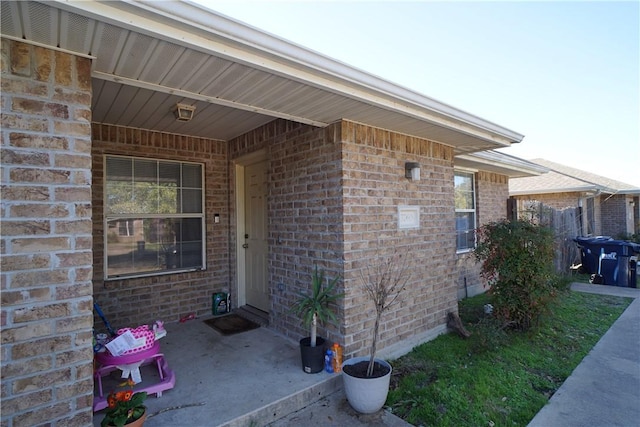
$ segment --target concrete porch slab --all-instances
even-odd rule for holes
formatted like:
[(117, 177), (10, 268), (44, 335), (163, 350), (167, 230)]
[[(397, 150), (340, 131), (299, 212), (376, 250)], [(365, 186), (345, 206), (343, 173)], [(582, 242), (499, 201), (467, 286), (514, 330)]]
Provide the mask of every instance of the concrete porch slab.
[[(209, 316), (180, 323), (166, 324), (167, 336), (161, 339), (161, 349), (170, 368), (175, 372), (176, 379), (175, 388), (163, 392), (161, 398), (151, 395), (145, 402), (150, 416), (145, 423), (145, 427), (164, 426), (264, 426), (303, 408), (341, 389), (342, 383), (340, 375), (327, 373), (307, 374), (302, 371), (298, 343), (264, 327), (234, 335), (224, 336), (203, 322)], [(104, 415), (104, 410), (94, 414), (94, 426), (98, 426)]]

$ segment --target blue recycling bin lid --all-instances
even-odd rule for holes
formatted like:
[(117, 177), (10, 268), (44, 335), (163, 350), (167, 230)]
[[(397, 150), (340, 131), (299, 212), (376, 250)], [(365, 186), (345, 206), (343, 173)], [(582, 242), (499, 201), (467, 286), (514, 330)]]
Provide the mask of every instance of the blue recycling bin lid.
[(609, 236), (592, 236), (588, 237), (577, 237), (573, 239), (573, 240), (579, 244), (585, 244), (594, 243), (613, 240), (613, 238)]

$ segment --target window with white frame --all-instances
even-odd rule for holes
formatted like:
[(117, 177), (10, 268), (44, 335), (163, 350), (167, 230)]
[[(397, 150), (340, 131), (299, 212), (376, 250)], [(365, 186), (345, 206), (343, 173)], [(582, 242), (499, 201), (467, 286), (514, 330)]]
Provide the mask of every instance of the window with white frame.
[(104, 195), (105, 265), (105, 279), (116, 279), (169, 273), (179, 271), (205, 269), (204, 181), (202, 164), (110, 155), (105, 157)]
[(474, 174), (469, 172), (455, 171), (454, 178), (455, 211), (456, 233), (456, 247), (457, 251), (465, 251), (472, 250), (475, 246), (476, 212)]

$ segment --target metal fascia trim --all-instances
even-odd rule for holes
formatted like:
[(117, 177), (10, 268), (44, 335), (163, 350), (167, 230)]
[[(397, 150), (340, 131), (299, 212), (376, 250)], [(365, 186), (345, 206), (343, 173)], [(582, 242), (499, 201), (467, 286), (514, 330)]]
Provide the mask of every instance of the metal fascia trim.
[(523, 190), (509, 191), (509, 195), (525, 195), (546, 194), (557, 193), (580, 192), (592, 192), (601, 191), (596, 187), (576, 187), (574, 188), (551, 189), (533, 190)]
[(72, 51), (54, 46), (48, 45), (35, 41), (16, 37), (8, 35), (2, 34), (2, 38), (26, 44), (44, 48), (55, 51), (59, 52), (89, 59), (94, 60), (97, 58), (93, 55), (87, 54), (75, 51)]
[(526, 174), (535, 176), (547, 173), (550, 169), (531, 162), (501, 153), (496, 154), (496, 152), (486, 151), (482, 151), (471, 154), (466, 154), (456, 155), (454, 158), (454, 165), (456, 158), (483, 165), (490, 165), (500, 169), (511, 171), (521, 172)]

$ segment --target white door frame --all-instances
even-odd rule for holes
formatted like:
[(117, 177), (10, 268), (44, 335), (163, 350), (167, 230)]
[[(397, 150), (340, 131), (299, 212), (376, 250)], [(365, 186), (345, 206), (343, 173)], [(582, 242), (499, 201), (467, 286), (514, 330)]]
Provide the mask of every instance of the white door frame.
[(242, 246), (244, 241), (243, 235), (245, 224), (245, 167), (252, 164), (266, 160), (267, 156), (266, 149), (262, 149), (252, 153), (242, 156), (234, 160), (235, 172), (235, 190), (236, 222), (235, 226), (236, 234), (236, 270), (237, 308), (246, 304), (246, 273), (245, 252)]

